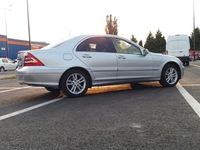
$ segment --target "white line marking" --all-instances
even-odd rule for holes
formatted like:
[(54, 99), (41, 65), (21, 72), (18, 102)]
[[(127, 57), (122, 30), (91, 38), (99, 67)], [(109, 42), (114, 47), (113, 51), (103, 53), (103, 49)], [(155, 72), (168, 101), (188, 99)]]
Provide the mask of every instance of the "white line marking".
[(11, 89), (0, 91), (0, 94), (3, 93), (9, 92), (22, 89), (30, 88), (30, 86), (25, 86), (27, 87), (20, 87), (12, 89)]
[(200, 105), (198, 101), (187, 92), (187, 89), (186, 91), (180, 83), (179, 82), (176, 86), (179, 91), (188, 103), (200, 118)]
[(38, 108), (48, 105), (54, 103), (63, 99), (63, 97), (55, 99), (54, 99), (46, 102), (35, 105), (21, 110), (10, 113), (2, 116), (0, 116), (0, 121), (13, 117), (19, 115), (23, 113), (25, 113)]
[(187, 83), (189, 84), (185, 83), (187, 84), (182, 84), (182, 86), (186, 86), (190, 87), (191, 85), (191, 87), (200, 86), (200, 84), (193, 84)]
[(200, 68), (200, 66), (194, 64), (190, 64), (191, 66), (198, 67)]
[(0, 94), (3, 93), (9, 92), (22, 89), (31, 88), (44, 88), (42, 87), (36, 87), (27, 86), (23, 87), (0, 87), (0, 89), (5, 89), (7, 90), (0, 91)]
[(2, 89), (13, 89), (18, 87), (0, 87), (0, 91)]

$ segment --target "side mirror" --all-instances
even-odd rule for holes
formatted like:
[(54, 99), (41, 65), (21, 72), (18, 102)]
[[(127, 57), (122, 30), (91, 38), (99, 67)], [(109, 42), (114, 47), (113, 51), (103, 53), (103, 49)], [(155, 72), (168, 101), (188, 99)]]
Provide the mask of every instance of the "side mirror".
[(146, 56), (149, 52), (147, 49), (143, 49), (143, 56)]

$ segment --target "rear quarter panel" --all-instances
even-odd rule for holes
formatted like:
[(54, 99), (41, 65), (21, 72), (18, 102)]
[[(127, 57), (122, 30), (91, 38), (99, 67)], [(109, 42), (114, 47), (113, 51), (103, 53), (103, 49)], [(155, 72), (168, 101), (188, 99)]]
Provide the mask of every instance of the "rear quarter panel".
[[(64, 72), (69, 69), (73, 67), (80, 67), (85, 69), (89, 71), (89, 73), (91, 73), (88, 67), (83, 63), (76, 57), (73, 54), (71, 50), (55, 49), (47, 49), (49, 50), (45, 50), (31, 51), (31, 53), (41, 61), (45, 66), (46, 73), (50, 75), (51, 77), (49, 80), (55, 80), (51, 82), (59, 82), (60, 79)], [(49, 74), (54, 74), (52, 76)], [(91, 77), (93, 77), (92, 74)], [(50, 79), (53, 78), (55, 79)]]

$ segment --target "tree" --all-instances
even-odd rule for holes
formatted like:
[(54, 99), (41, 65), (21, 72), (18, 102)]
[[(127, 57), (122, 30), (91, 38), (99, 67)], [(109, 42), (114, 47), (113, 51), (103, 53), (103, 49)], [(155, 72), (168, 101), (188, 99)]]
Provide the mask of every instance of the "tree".
[(137, 40), (134, 36), (133, 34), (131, 40), (132, 41), (136, 43), (137, 43)]
[(166, 42), (165, 38), (160, 31), (161, 30), (158, 30), (155, 36), (155, 52), (158, 53), (163, 53), (165, 51), (166, 47)]
[(156, 33), (155, 38), (151, 32), (150, 32), (146, 40), (144, 47), (148, 49), (152, 52), (159, 53), (163, 53), (165, 51), (166, 43), (165, 37), (164, 37), (160, 31), (159, 29)]
[(155, 40), (154, 39), (156, 38), (154, 38), (152, 33), (150, 32), (147, 37), (144, 47), (149, 50), (152, 51), (154, 51), (155, 46), (154, 42)]
[(143, 47), (143, 43), (141, 39), (138, 44)]
[(117, 35), (118, 33), (118, 26), (116, 17), (115, 16), (113, 21), (112, 16), (111, 14), (109, 15), (107, 15), (106, 18), (106, 23), (105, 30), (106, 34), (110, 34)]
[[(195, 28), (191, 34), (190, 40), (191, 48), (196, 50), (200, 50), (200, 30), (198, 26), (197, 28)], [(194, 46), (194, 34), (195, 36), (195, 49)]]

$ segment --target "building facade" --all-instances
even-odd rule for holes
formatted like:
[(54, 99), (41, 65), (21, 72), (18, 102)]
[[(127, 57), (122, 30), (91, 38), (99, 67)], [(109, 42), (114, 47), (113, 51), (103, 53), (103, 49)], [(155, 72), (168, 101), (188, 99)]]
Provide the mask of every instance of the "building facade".
[[(5, 57), (13, 59), (13, 60), (17, 58), (18, 51), (24, 50), (28, 50), (29, 48), (29, 42), (24, 40), (15, 39), (9, 38), (7, 39), (5, 35), (0, 35), (0, 57)], [(45, 42), (31, 42), (31, 49), (34, 50), (39, 49), (49, 44)]]

